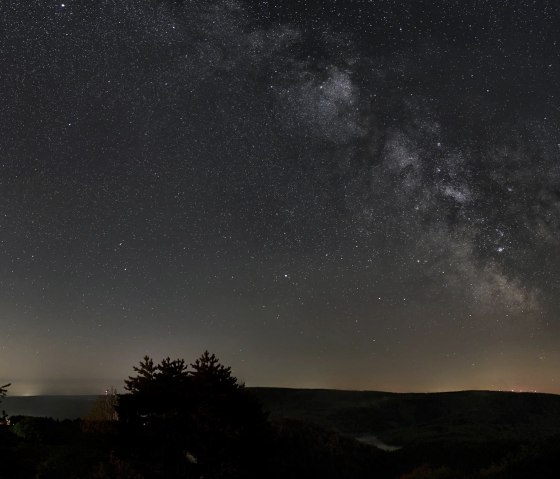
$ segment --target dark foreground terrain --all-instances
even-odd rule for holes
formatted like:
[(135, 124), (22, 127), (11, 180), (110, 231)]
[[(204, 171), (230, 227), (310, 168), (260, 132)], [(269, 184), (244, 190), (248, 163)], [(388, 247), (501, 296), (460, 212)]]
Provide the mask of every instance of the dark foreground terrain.
[[(409, 479), (434, 478), (560, 478), (560, 396), (546, 394), (475, 391), (421, 394), (267, 388), (247, 388), (268, 410), (269, 436), (254, 454), (263, 478), (396, 478)], [(0, 426), (0, 478), (145, 478), (161, 476), (142, 473), (126, 453), (126, 445), (116, 422), (95, 420), (87, 414), (95, 402), (92, 396), (62, 397), (6, 398), (1, 406), (11, 416), (11, 425)], [(220, 477), (241, 477), (233, 472)], [(60, 419), (30, 417), (42, 415)]]

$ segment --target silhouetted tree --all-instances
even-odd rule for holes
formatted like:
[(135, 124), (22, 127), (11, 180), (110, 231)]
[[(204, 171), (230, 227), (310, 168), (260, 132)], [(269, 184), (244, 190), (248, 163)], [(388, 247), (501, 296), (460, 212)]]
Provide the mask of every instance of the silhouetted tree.
[(118, 399), (117, 395), (117, 391), (115, 387), (110, 387), (105, 390), (105, 394), (98, 396), (90, 413), (87, 417), (91, 420), (96, 421), (116, 421), (118, 417), (116, 411), (116, 407)]
[(242, 387), (231, 373), (231, 367), (226, 367), (220, 364), (219, 360), (215, 355), (205, 351), (191, 366), (193, 370), (192, 375), (199, 387), (213, 388), (216, 391), (232, 391), (240, 389)]
[(192, 365), (191, 375), (196, 408), (193, 418), (195, 423), (196, 439), (193, 443), (192, 450), (207, 477), (249, 477), (262, 467), (260, 462), (264, 457), (264, 446), (266, 442), (266, 417), (260, 404), (231, 373), (231, 368), (222, 365), (214, 354), (205, 351)]
[(184, 360), (166, 358), (156, 365), (151, 358), (145, 357), (134, 370), (137, 374), (125, 380), (125, 389), (129, 392), (119, 396), (117, 408), (119, 420), (140, 458), (146, 462), (145, 466), (153, 477), (211, 477), (233, 478), (238, 477), (252, 477), (252, 472), (262, 456), (257, 450), (263, 444), (266, 428), (266, 418), (259, 403), (250, 395), (231, 373), (231, 369), (222, 365), (216, 356), (206, 351), (189, 368)]
[[(190, 382), (185, 361), (181, 359), (173, 360), (166, 358), (160, 364), (155, 365), (152, 359), (146, 356), (134, 370), (137, 374), (125, 380), (125, 389), (130, 393), (119, 396), (117, 411), (120, 421), (136, 427), (152, 426), (152, 428), (159, 427), (167, 420), (173, 419), (177, 420), (186, 419), (178, 417), (188, 401)], [(168, 432), (171, 427), (166, 427)]]
[(134, 366), (133, 369), (137, 374), (136, 376), (132, 376), (125, 380), (125, 389), (133, 394), (143, 393), (144, 392), (151, 387), (156, 377), (157, 371), (157, 366), (155, 366), (153, 361), (149, 356), (145, 356), (138, 366)]
[[(5, 398), (7, 393), (7, 389), (11, 384), (12, 383), (8, 383), (0, 387), (0, 401), (1, 403), (1, 399)], [(2, 412), (0, 419), (0, 423), (6, 423), (7, 419), (7, 415), (5, 411), (3, 409)]]
[(0, 387), (0, 399), (4, 398), (5, 397), (7, 393), (7, 389), (11, 384), (12, 383), (8, 383)]
[(118, 398), (116, 389), (114, 387), (110, 387), (105, 390), (105, 394), (98, 396), (92, 406), (90, 411), (85, 417), (82, 423), (82, 428), (84, 432), (104, 434), (111, 433), (115, 428), (115, 423), (118, 417), (116, 409)]

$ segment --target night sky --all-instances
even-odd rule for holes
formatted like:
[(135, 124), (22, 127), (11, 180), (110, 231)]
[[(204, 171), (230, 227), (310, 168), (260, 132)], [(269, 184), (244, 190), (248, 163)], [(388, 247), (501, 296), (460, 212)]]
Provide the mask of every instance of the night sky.
[(0, 10), (0, 383), (11, 382), (10, 394), (97, 393), (114, 384), (119, 390), (142, 356), (195, 358), (207, 348), (218, 355), (246, 385), (418, 391), (473, 389), (560, 391), (560, 4), (545, 0), (322, 0), (279, 1), (205, 0), (36, 0), (2, 0)]

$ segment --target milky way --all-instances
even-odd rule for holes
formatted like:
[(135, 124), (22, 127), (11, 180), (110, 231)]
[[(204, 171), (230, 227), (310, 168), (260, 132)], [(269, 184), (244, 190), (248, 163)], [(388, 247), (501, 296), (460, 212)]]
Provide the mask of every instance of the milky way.
[(0, 8), (0, 379), (13, 382), (12, 394), (95, 392), (111, 384), (118, 387), (143, 355), (195, 358), (206, 348), (214, 352), (250, 385), (429, 391), (472, 388), (559, 391), (560, 291), (560, 10), (552, 1), (307, 1), (279, 2), (136, 0), (33, 2), (4, 1)]

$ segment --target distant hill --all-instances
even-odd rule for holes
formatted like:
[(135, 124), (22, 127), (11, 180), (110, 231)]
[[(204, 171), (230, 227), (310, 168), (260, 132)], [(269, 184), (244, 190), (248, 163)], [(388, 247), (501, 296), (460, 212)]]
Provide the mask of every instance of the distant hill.
[[(375, 444), (377, 436), (382, 442), (399, 446), (445, 438), (457, 440), (498, 439), (542, 439), (560, 433), (560, 396), (551, 394), (480, 391), (469, 391), (438, 393), (393, 393), (369, 391), (353, 391), (310, 389), (268, 388), (247, 388), (255, 394), (269, 412), (271, 419), (293, 419), (315, 424), (329, 430)], [(0, 406), (10, 415), (44, 416), (59, 419), (84, 417), (89, 412), (97, 396), (88, 395), (84, 396), (14, 396), (5, 398)]]
[[(530, 477), (541, 479), (557, 479), (560, 466), (560, 396), (551, 394), (480, 391), (405, 394), (365, 391), (315, 390), (275, 388), (249, 388), (269, 411), (272, 451), (270, 459), (275, 478), (369, 479), (375, 477), (390, 479), (523, 479)], [(97, 396), (36, 396), (4, 398), (0, 407), (10, 415), (44, 416), (59, 419), (83, 417), (89, 412)], [(51, 423), (47, 420), (45, 424), (54, 431), (76, 428), (75, 437), (81, 437), (80, 425)], [(28, 442), (19, 443), (11, 436), (12, 443), (28, 449)], [(67, 446), (86, 447), (69, 440)], [(32, 446), (40, 449), (52, 447), (44, 444)], [(11, 477), (23, 477), (18, 469)], [(69, 457), (81, 457), (76, 450)], [(5, 458), (13, 458), (5, 450)], [(24, 465), (32, 455), (23, 460)]]
[(484, 391), (468, 391), (437, 393), (394, 393), (363, 391), (318, 390), (275, 388), (252, 388), (272, 417), (297, 419), (317, 424), (345, 435), (367, 440), (370, 435), (375, 435), (386, 443), (400, 445), (443, 440), (537, 440), (560, 434), (560, 396), (551, 394)]

